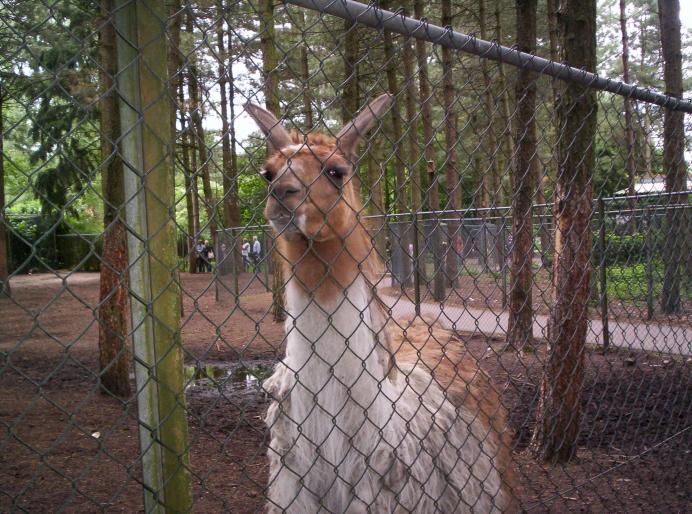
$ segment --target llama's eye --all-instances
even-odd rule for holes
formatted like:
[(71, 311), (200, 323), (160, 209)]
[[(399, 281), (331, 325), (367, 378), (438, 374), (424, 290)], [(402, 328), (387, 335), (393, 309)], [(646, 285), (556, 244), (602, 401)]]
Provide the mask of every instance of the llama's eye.
[(264, 169), (260, 171), (260, 175), (268, 182), (272, 181), (274, 177), (273, 173), (269, 170), (268, 169)]
[(328, 167), (325, 171), (328, 176), (335, 181), (341, 181), (346, 174), (346, 169), (339, 167)]

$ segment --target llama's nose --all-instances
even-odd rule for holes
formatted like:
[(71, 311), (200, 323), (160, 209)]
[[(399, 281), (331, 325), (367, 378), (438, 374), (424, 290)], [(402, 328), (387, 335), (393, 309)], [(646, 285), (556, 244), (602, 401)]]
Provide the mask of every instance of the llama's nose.
[(271, 190), (271, 195), (277, 199), (281, 201), (285, 200), (287, 197), (298, 194), (300, 191), (300, 189), (294, 185), (289, 183), (284, 184), (280, 183), (272, 185)]

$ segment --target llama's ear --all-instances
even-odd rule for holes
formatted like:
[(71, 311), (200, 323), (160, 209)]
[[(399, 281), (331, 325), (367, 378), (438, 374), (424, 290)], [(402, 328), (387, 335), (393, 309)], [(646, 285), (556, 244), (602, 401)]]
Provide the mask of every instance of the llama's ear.
[(355, 159), (357, 148), (362, 138), (372, 127), (376, 120), (380, 119), (382, 116), (391, 105), (394, 99), (393, 95), (387, 93), (378, 97), (369, 104), (350, 122), (343, 127), (336, 136), (337, 140), (337, 146), (342, 153), (349, 159)]
[(245, 109), (255, 121), (267, 138), (273, 147), (278, 150), (292, 144), (292, 140), (289, 133), (272, 113), (263, 108), (251, 103), (246, 103)]

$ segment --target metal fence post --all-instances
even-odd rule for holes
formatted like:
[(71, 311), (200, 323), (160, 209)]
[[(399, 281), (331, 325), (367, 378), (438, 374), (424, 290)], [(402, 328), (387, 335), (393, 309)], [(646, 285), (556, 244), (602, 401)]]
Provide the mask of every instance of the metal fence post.
[(188, 512), (192, 506), (189, 471), (188, 436), (184, 390), (183, 357), (180, 333), (180, 302), (175, 241), (173, 143), (169, 112), (171, 107), (168, 92), (165, 28), (166, 8), (163, 0), (140, 2), (118, 0), (116, 11), (118, 66), (123, 163), (125, 167), (126, 217), (127, 222), (134, 354), (141, 458), (146, 512)]
[(652, 258), (653, 260), (652, 221), (651, 208), (647, 205), (647, 232), (645, 238), (646, 261), (645, 268), (647, 287), (646, 299), (647, 309), (647, 320), (653, 320), (655, 312), (654, 301), (654, 292), (653, 265)]
[(508, 303), (507, 284), (508, 286), (507, 267), (507, 253), (504, 219), (499, 233), (500, 243), (500, 250), (502, 285), (502, 292), (501, 301), (502, 309), (507, 308)]

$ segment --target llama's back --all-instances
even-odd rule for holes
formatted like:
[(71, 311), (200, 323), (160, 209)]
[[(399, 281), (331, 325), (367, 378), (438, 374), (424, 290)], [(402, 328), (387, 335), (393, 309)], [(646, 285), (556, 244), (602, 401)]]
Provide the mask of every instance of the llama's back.
[[(425, 433), (416, 441), (415, 428), (410, 429), (414, 436), (408, 443), (414, 453), (419, 446), (432, 445), (439, 447), (426, 449), (431, 455), (440, 452), (432, 462), (443, 482), (445, 474), (456, 475), (459, 491), (448, 489), (436, 503), (441, 506), (446, 501), (452, 509), (441, 508), (440, 511), (515, 512), (517, 508), (514, 491), (516, 481), (511, 460), (511, 433), (507, 425), (507, 414), (488, 376), (480, 367), (478, 362), (453, 333), (442, 328), (433, 321), (417, 318), (412, 321), (393, 321), (388, 324), (389, 346), (395, 354), (396, 365), (392, 375), (392, 380), (408, 382), (410, 393), (418, 396), (408, 400), (402, 396), (401, 404), (407, 403), (428, 405), (427, 412), (418, 411), (419, 424), (426, 425), (425, 419), (433, 415), (434, 425), (421, 428)], [(413, 460), (414, 466), (425, 461), (419, 456)], [(463, 499), (462, 504), (456, 503), (460, 495)], [(443, 438), (435, 445), (435, 437)], [(429, 406), (439, 405), (438, 411)], [(424, 467), (419, 472), (427, 473)]]

